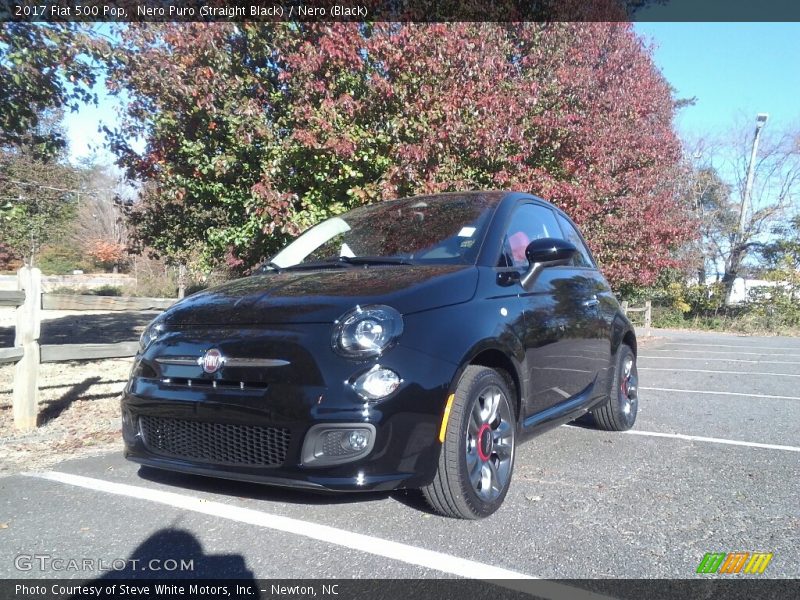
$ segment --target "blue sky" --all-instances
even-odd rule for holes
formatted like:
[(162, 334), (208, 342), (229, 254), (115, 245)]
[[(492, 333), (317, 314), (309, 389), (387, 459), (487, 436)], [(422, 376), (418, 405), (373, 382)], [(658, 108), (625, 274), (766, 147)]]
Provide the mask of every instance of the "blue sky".
[(97, 130), (104, 124), (112, 129), (117, 122), (117, 118), (120, 108), (118, 100), (108, 95), (101, 86), (96, 91), (98, 95), (98, 106), (90, 106), (82, 105), (79, 111), (66, 113), (64, 122), (70, 145), (70, 155), (73, 162), (85, 157), (94, 156), (100, 164), (113, 164), (113, 155), (104, 147), (105, 135)]
[[(721, 133), (738, 121), (748, 120), (754, 123), (756, 112), (770, 113), (769, 129), (782, 130), (800, 126), (800, 23), (635, 23), (635, 30), (655, 45), (654, 59), (668, 81), (676, 88), (679, 97), (697, 97), (697, 103), (680, 111), (676, 118), (676, 127), (681, 136), (688, 139)], [(95, 152), (100, 162), (111, 163), (113, 158), (103, 147), (104, 138), (97, 130), (101, 122), (113, 126), (119, 109), (115, 101), (101, 92), (99, 107), (84, 107), (81, 111), (67, 115), (66, 125), (71, 144), (73, 160)]]
[(755, 123), (755, 115), (760, 112), (770, 113), (768, 127), (783, 130), (800, 125), (800, 23), (636, 23), (635, 30), (656, 45), (654, 59), (666, 78), (677, 90), (678, 97), (697, 97), (696, 105), (682, 109), (676, 119), (676, 127), (682, 137), (697, 137), (707, 134), (720, 134), (742, 117)]

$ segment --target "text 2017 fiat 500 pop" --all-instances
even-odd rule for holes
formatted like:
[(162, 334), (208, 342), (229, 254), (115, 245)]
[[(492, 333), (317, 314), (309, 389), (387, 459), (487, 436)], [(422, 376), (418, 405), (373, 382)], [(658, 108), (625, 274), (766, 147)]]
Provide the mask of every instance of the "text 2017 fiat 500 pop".
[(128, 459), (157, 468), (313, 490), (345, 491), (420, 488), (433, 508), (443, 515), (470, 519), (488, 516), (501, 505), (509, 489), (517, 444), (549, 428), (591, 412), (599, 428), (624, 431), (633, 425), (637, 412), (636, 336), (573, 223), (561, 211), (533, 195), (511, 192), (472, 192), (413, 197), (366, 206), (327, 220), (306, 231), (261, 268), (261, 273), (190, 296), (164, 312), (146, 328), (122, 402), (124, 448)]

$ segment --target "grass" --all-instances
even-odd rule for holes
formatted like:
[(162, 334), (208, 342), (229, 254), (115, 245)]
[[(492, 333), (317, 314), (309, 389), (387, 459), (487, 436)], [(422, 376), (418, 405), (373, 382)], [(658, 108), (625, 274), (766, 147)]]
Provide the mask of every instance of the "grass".
[[(728, 312), (720, 312), (708, 314), (686, 315), (675, 309), (660, 307), (653, 307), (652, 325), (656, 328), (667, 328), (734, 333), (753, 335), (764, 335), (800, 337), (800, 326), (792, 316), (788, 316), (777, 311), (772, 314), (750, 310), (733, 309)], [(634, 317), (637, 325), (642, 317)]]

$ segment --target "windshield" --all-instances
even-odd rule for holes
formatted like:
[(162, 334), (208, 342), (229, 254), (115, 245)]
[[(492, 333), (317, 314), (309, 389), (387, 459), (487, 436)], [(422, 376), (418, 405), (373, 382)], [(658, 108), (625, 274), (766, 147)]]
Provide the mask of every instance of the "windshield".
[(325, 221), (309, 229), (274, 257), (269, 264), (277, 269), (333, 261), (345, 263), (377, 262), (453, 264), (474, 263), (497, 199), (496, 194), (473, 194), (457, 195), (444, 195), (389, 201), (359, 208)]

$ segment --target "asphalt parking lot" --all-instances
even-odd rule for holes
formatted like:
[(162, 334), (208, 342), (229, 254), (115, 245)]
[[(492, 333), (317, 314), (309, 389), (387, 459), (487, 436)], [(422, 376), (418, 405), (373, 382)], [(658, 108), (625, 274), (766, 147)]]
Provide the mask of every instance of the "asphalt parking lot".
[(635, 430), (623, 434), (602, 432), (578, 425), (563, 426), (518, 448), (513, 484), (504, 505), (496, 515), (479, 522), (456, 521), (429, 514), (415, 495), (402, 492), (348, 496), (324, 496), (152, 471), (124, 461), (119, 453), (61, 463), (48, 472), (13, 475), (0, 479), (0, 556), (1, 578), (96, 577), (104, 573), (64, 571), (19, 563), (19, 555), (94, 559), (109, 564), (116, 559), (193, 559), (194, 575), (222, 577), (291, 578), (432, 578), (458, 576), (490, 579), (523, 576), (546, 578), (692, 578), (705, 552), (773, 552), (765, 577), (800, 578), (800, 427), (800, 339), (660, 331), (639, 353), (641, 404)]

